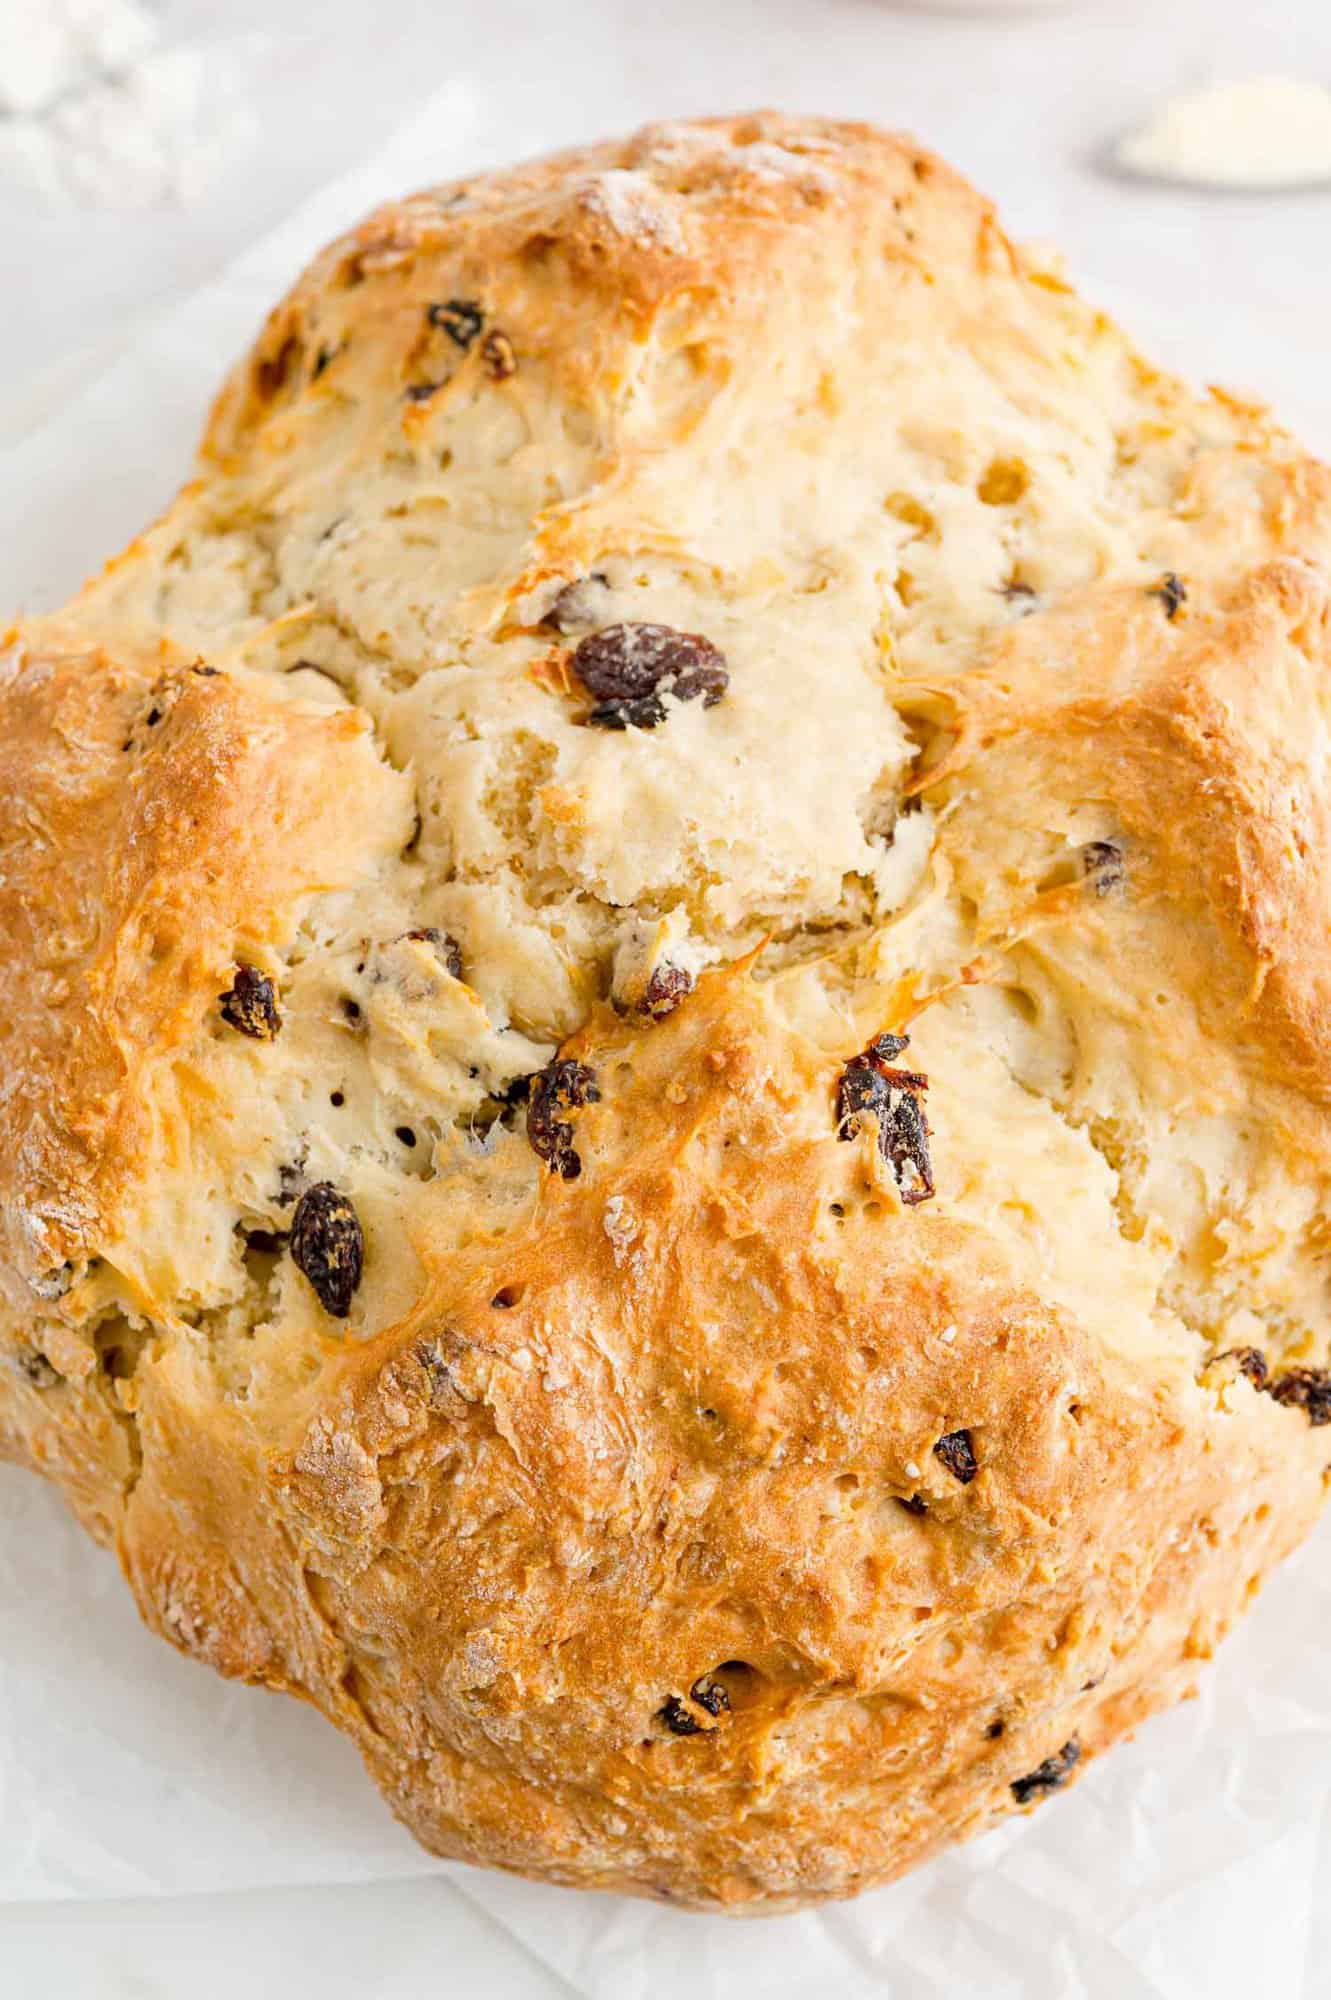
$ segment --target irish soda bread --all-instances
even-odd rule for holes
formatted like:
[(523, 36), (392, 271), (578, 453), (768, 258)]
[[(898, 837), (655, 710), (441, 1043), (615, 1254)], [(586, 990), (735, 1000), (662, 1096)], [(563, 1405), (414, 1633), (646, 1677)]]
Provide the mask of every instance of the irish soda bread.
[(90, 1532), (115, 1548), (148, 1624), (222, 1672), (305, 1695), (353, 1737), (393, 1807), (432, 1850), (551, 1878), (748, 1911), (850, 1893), (1047, 1796), (1150, 1711), (1176, 1698), (1319, 1506), (1331, 1448), (1326, 1312), (1331, 1066), (1331, 480), (1256, 407), (1161, 376), (1043, 262), (1008, 243), (987, 203), (912, 141), (856, 126), (764, 116), (675, 126), (390, 205), (321, 255), (274, 314), (214, 408), (196, 481), (64, 611), (16, 630), (0, 680), (0, 1448), (58, 1482)]

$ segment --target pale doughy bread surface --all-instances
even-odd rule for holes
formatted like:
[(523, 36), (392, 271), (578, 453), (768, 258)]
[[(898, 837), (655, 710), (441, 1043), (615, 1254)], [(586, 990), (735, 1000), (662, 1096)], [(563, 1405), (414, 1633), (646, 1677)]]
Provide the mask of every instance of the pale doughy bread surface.
[[(1175, 1697), (1319, 1505), (1331, 1446), (1327, 1329), (1331, 479), (1257, 408), (1159, 375), (1049, 267), (1008, 243), (987, 204), (914, 142), (866, 128), (772, 115), (669, 127), (391, 205), (324, 252), (278, 309), (216, 403), (194, 484), (61, 613), (15, 631), (0, 676), (0, 1449), (58, 1480), (90, 1530), (116, 1547), (147, 1622), (220, 1670), (303, 1693), (353, 1735), (394, 1807), (432, 1849), (560, 1880), (756, 1911), (852, 1892), (1056, 1789), (1079, 1764)], [(725, 663), (717, 698), (663, 690), (655, 726), (599, 727), (579, 648), (596, 633), (645, 623), (704, 638)], [(888, 1117), (845, 1118), (846, 1065), (886, 1031), (929, 1123), (934, 1194), (889, 1155)], [(355, 1212), (365, 1260), (344, 1314), (298, 1262), (300, 1203), (324, 1183)], [(531, 1142), (521, 1092), (554, 1061), (583, 1065), (591, 1090), (563, 1108), (577, 1172)], [(243, 966), (269, 982), (277, 1027), (246, 1033), (225, 998)]]

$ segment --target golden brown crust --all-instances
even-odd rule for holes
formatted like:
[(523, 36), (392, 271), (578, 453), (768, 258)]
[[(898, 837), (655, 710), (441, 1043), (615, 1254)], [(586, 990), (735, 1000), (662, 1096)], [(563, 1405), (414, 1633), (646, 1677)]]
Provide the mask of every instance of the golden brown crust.
[[(768, 115), (667, 128), (390, 205), (315, 260), (219, 396), (195, 485), (59, 617), (20, 630), (0, 678), (0, 1450), (59, 1481), (91, 1531), (115, 1545), (148, 1624), (221, 1671), (305, 1696), (353, 1736), (394, 1808), (437, 1853), (707, 1907), (768, 1910), (853, 1892), (1049, 1793), (1153, 1709), (1175, 1698), (1321, 1503), (1331, 1401), (1266, 1394), (1290, 1367), (1325, 1369), (1328, 1035), (1328, 477), (1255, 408), (1160, 377), (1050, 271), (1006, 242), (988, 204), (912, 142), (867, 128)], [(597, 719), (582, 638), (639, 622), (701, 636), (725, 670), (715, 701), (665, 686), (655, 713)], [(846, 1065), (881, 1032), (911, 1036), (870, 1112), (845, 1095)], [(339, 1217), (345, 1300), (320, 1280), (313, 1212)], [(242, 966), (269, 983), (257, 1020), (219, 1004)], [(909, 1119), (927, 1106), (932, 1194)]]
[[(0, 1157), (0, 1212), (6, 1261), (21, 1278), (40, 1278), (89, 1253), (114, 1227), (116, 1191), (143, 1171), (155, 1070), (199, 1025), (204, 1007), (229, 987), (237, 958), (280, 940), (285, 916), (311, 893), (337, 887), (374, 863), (359, 827), (383, 813), (404, 817), (397, 781), (377, 763), (366, 719), (349, 710), (315, 716), (274, 709), (260, 685), (247, 687), (200, 661), (172, 666), (87, 653), (34, 653), (18, 641), (0, 679), (0, 841), (9, 859), (0, 893), (0, 933), (5, 941), (6, 1144)], [(316, 769), (327, 789), (315, 794), (304, 780)]]

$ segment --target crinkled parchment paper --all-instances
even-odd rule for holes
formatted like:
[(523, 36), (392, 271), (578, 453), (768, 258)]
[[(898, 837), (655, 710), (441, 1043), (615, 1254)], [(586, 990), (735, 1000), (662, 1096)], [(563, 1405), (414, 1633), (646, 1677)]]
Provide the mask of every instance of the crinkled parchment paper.
[[(601, 2000), (854, 2000), (863, 1994), (909, 2000), (1229, 2000), (1323, 2000), (1331, 1990), (1331, 1525), (1275, 1579), (1192, 1701), (1089, 1770), (1075, 1789), (895, 1886), (816, 1914), (735, 1924), (614, 1898), (573, 1895), (463, 1868), (437, 1869), (579, 1993)], [(0, 1901), (186, 1894), (264, 1885), (363, 1882), (425, 1873), (431, 1865), (389, 1818), (348, 1745), (301, 1704), (225, 1683), (143, 1632), (111, 1558), (87, 1544), (51, 1491), (12, 1468), (0, 1468)], [(453, 83), (376, 162), (326, 192), (219, 280), (164, 320), (24, 439), (1, 466), (0, 606), (6, 611), (54, 604), (165, 501), (182, 472), (215, 381), (310, 251), (379, 197), (541, 146), (550, 135), (483, 120), (477, 93)], [(447, 1989), (447, 1904), (440, 1900), (440, 1991)]]

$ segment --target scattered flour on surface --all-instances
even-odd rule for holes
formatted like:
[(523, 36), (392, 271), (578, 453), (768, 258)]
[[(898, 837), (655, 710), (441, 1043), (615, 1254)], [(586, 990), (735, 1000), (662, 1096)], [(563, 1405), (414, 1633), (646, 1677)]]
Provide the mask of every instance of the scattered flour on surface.
[(4, 0), (0, 7), (0, 112), (34, 114), (95, 77), (124, 70), (150, 50), (157, 40), (158, 26), (153, 14), (134, 0)]
[(159, 47), (156, 17), (132, 0), (5, 0), (0, 7), (0, 105), (10, 114), (0, 119), (0, 182), (54, 206), (140, 208), (191, 201), (207, 188), (258, 135), (245, 81), (259, 53), (260, 37), (169, 48)]
[(585, 208), (603, 217), (616, 233), (631, 241), (653, 245), (677, 253), (687, 247), (678, 221), (648, 177), (636, 170), (609, 169), (589, 178), (578, 197)]

